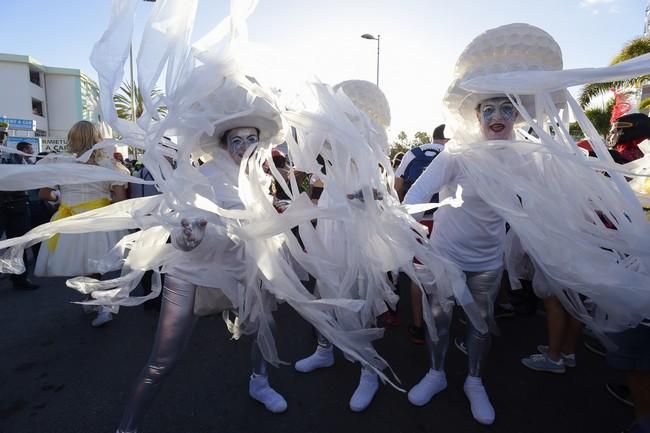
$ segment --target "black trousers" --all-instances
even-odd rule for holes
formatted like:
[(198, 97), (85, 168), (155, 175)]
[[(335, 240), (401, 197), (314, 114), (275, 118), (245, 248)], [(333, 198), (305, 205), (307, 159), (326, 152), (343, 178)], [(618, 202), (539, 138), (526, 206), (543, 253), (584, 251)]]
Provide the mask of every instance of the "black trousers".
[[(29, 231), (31, 227), (31, 213), (27, 202), (23, 203), (19, 202), (14, 202), (10, 203), (4, 203), (0, 204), (0, 236), (5, 233), (7, 238), (20, 237)], [(20, 280), (26, 278), (27, 274), (27, 270), (24, 273), (11, 276), (12, 280)]]

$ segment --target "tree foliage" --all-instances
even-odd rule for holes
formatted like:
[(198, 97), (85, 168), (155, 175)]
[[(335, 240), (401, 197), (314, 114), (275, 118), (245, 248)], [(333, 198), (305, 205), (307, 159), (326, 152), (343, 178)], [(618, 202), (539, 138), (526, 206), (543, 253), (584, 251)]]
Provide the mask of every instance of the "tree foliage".
[(397, 137), (399, 141), (402, 145), (406, 145), (406, 144), (408, 141), (408, 137), (404, 130), (401, 130)]
[[(615, 101), (612, 97), (605, 105), (604, 107), (597, 107), (585, 110), (585, 114), (600, 135), (604, 138), (607, 136), (611, 128), (611, 124), (610, 122), (613, 109), (615, 105)], [(569, 134), (576, 139), (580, 139), (584, 137), (584, 134), (579, 125), (578, 122), (574, 122), (569, 125)]]
[[(117, 94), (115, 94), (113, 98), (118, 117), (123, 119), (130, 120), (132, 119), (132, 101), (131, 96), (132, 88), (130, 82), (123, 82)], [(144, 111), (144, 105), (141, 93), (138, 87), (134, 86), (135, 111), (136, 119), (140, 117)], [(151, 96), (160, 96), (164, 93), (159, 89), (153, 89), (151, 92)], [(157, 109), (159, 113), (164, 116), (167, 112), (167, 107), (162, 106)]]
[(419, 145), (431, 142), (431, 138), (427, 132), (419, 131), (414, 134), (414, 136), (416, 141), (415, 145)]
[(412, 147), (407, 144), (403, 144), (398, 142), (394, 142), (390, 147), (389, 156), (392, 161), (396, 155), (400, 153), (404, 154), (410, 150), (411, 148)]
[(639, 110), (646, 110), (650, 108), (650, 98), (646, 98), (642, 100), (639, 105)]
[[(638, 88), (642, 86), (644, 82), (650, 80), (650, 75), (645, 75), (631, 79), (619, 81), (600, 83), (594, 83), (586, 85), (581, 91), (578, 97), (578, 101), (584, 109), (596, 97), (606, 94), (613, 89)], [(645, 54), (650, 53), (650, 38), (641, 37), (628, 42), (612, 60), (609, 65), (613, 65)]]

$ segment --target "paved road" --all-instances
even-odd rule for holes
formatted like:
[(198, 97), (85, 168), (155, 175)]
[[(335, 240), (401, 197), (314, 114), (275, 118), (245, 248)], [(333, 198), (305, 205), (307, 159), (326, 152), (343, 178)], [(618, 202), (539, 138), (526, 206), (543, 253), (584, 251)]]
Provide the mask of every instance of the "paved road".
[[(618, 432), (632, 420), (632, 411), (615, 401), (604, 391), (603, 383), (620, 377), (606, 367), (604, 360), (579, 347), (578, 367), (563, 375), (532, 372), (521, 366), (519, 359), (545, 340), (544, 319), (537, 316), (501, 320), (502, 335), (494, 340), (486, 383), (497, 412), (497, 422), (489, 428), (473, 422), (462, 388), (466, 369), (464, 355), (454, 348), (450, 349), (447, 364), (449, 388), (422, 409), (409, 404), (405, 395), (387, 386), (382, 387), (370, 408), (362, 414), (351, 413), (347, 405), (358, 379), (358, 368), (338, 355), (335, 367), (306, 375), (297, 373), (289, 366), (271, 370), (271, 381), (286, 397), (290, 409), (283, 415), (272, 415), (247, 396), (250, 338), (231, 342), (220, 319), (207, 317), (199, 322), (186, 354), (160, 393), (141, 428), (141, 433), (240, 433), (325, 433), (344, 432), (407, 433), (488, 432), (511, 433)], [(41, 289), (32, 292), (14, 291), (6, 278), (0, 285), (0, 433), (113, 433), (120, 417), (125, 392), (147, 358), (157, 320), (157, 314), (141, 307), (124, 308), (112, 323), (101, 329), (92, 329), (89, 324), (91, 317), (83, 315), (79, 306), (69, 303), (82, 297), (64, 285), (64, 279), (40, 279)], [(428, 369), (424, 348), (410, 343), (406, 337), (406, 325), (389, 330), (377, 346), (399, 375), (405, 388), (413, 386)], [(291, 309), (282, 306), (277, 314), (280, 353), (286, 361), (294, 361), (313, 350), (312, 330)], [(406, 298), (401, 318), (406, 322), (409, 313)], [(462, 330), (455, 324), (456, 334)]]

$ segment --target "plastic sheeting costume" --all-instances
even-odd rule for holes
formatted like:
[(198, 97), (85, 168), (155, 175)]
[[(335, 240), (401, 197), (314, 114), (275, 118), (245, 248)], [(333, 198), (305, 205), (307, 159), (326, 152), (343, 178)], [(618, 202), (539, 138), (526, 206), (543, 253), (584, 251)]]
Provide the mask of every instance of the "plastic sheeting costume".
[[(445, 189), (456, 184), (463, 185), (464, 205), (459, 209), (445, 208), (436, 213), (431, 243), (465, 273), (470, 294), (475, 300), (483, 321), (470, 311), (467, 337), (469, 372), (465, 387), (474, 418), (483, 424), (492, 424), (495, 414), (480, 378), (489, 346), (488, 324), (492, 324), (492, 306), (497, 289), (502, 260), (506, 220), (518, 235), (524, 247), (548, 281), (549, 287), (571, 313), (601, 332), (633, 326), (650, 314), (650, 252), (647, 248), (650, 232), (639, 202), (619, 172), (625, 169), (614, 164), (601, 139), (565, 87), (591, 81), (608, 81), (614, 77), (641, 75), (650, 65), (648, 57), (603, 70), (563, 71), (560, 47), (546, 32), (525, 24), (512, 24), (487, 31), (473, 40), (460, 56), (456, 66), (456, 78), (447, 92), (445, 102), (452, 118), (453, 139), (413, 186), (406, 198), (405, 203), (422, 201), (442, 187), (441, 196), (448, 194)], [(431, 340), (432, 369), (409, 394), (409, 399), (420, 406), (446, 387), (443, 364), (447, 346), (452, 297), (449, 288), (438, 285), (431, 301), (437, 333)], [(566, 111), (567, 104), (594, 146), (598, 158), (586, 158), (568, 133)], [(504, 128), (523, 121), (533, 129), (537, 138), (519, 131), (520, 140), (504, 135)], [(603, 215), (615, 228), (607, 227), (601, 219)]]
[[(329, 146), (320, 153), (322, 168), (312, 179), (317, 178), (315, 185), (323, 192), (317, 196), (312, 195), (312, 199), (318, 200), (318, 205), (326, 208), (341, 203), (350, 203), (358, 209), (349, 219), (336, 221), (324, 219), (318, 221), (315, 232), (323, 249), (307, 248), (308, 254), (326, 255), (328, 261), (335, 264), (339, 278), (332, 283), (326, 279), (316, 282), (316, 294), (329, 299), (347, 293), (366, 300), (362, 322), (349, 324), (353, 327), (373, 325), (376, 317), (384, 311), (387, 304), (394, 305), (397, 299), (385, 275), (380, 269), (373, 273), (358, 270), (358, 264), (366, 259), (367, 251), (363, 251), (366, 242), (372, 244), (373, 234), (359, 232), (359, 223), (367, 222), (369, 212), (381, 212), (381, 209), (360, 209), (366, 204), (362, 190), (355, 191), (351, 185), (337, 184), (341, 175), (341, 162), (335, 160), (332, 153), (337, 151)], [(341, 97), (346, 96), (371, 122), (362, 125), (362, 116), (355, 120), (360, 132), (368, 134), (374, 147), (363, 148), (371, 162), (374, 157), (384, 158), (383, 149), (387, 141), (386, 130), (390, 123), (390, 110), (385, 95), (375, 84), (360, 80), (348, 80), (334, 86), (332, 90)], [(362, 368), (359, 384), (349, 402), (350, 409), (357, 412), (367, 409), (380, 385), (378, 375), (370, 369)], [(317, 332), (317, 348), (313, 354), (294, 363), (298, 372), (307, 373), (320, 368), (331, 367), (334, 363), (333, 344)], [(382, 200), (383, 194), (392, 193), (383, 159), (377, 163), (382, 167), (368, 183), (372, 188), (372, 201)], [(349, 170), (353, 176), (357, 164), (367, 164), (351, 158)], [(350, 188), (345, 196), (336, 194), (336, 187)], [(355, 318), (345, 317), (345, 311), (337, 311), (338, 320), (350, 320)], [(378, 181), (386, 186), (379, 193), (372, 180)], [(371, 236), (364, 239), (365, 233)]]

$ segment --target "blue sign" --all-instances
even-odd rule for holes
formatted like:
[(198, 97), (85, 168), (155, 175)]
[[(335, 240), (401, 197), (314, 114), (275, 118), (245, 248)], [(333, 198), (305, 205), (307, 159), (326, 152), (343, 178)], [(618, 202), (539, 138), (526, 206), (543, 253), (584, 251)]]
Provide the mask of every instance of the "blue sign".
[(35, 131), (36, 127), (36, 121), (28, 119), (22, 119), (12, 118), (0, 117), (0, 122), (4, 122), (8, 123), (8, 129), (13, 130), (22, 130)]

